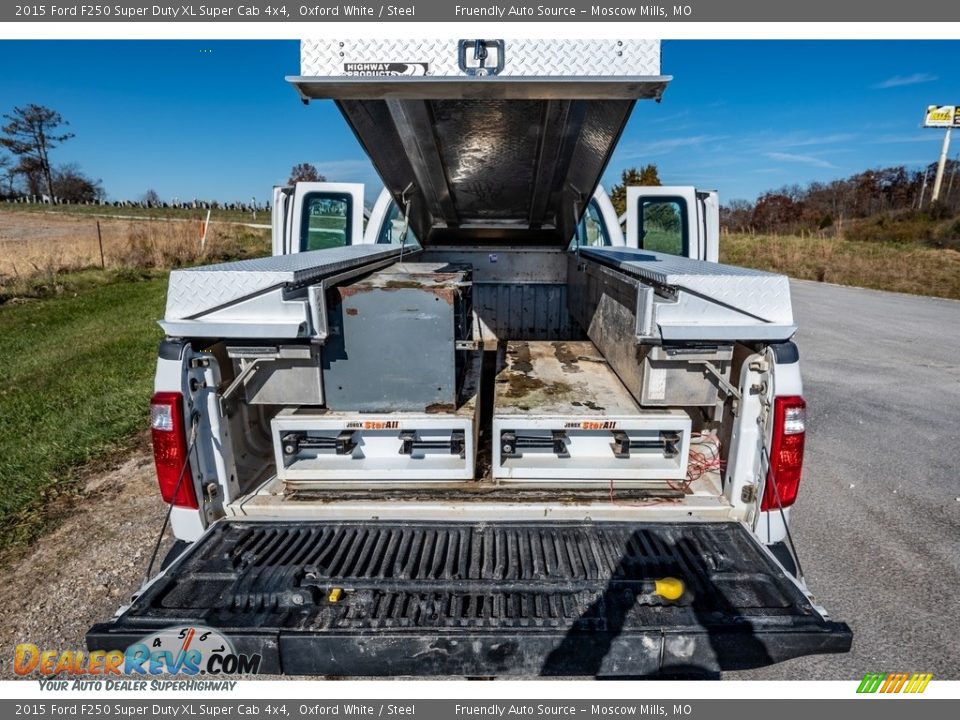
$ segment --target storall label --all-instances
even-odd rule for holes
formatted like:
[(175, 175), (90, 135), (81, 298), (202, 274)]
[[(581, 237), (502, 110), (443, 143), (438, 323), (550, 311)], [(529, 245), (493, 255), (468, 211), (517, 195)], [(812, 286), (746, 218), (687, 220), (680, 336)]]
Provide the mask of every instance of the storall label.
[(616, 421), (608, 421), (590, 421), (568, 422), (563, 426), (567, 429), (598, 430), (605, 430), (616, 429), (617, 425)]
[(346, 428), (351, 429), (382, 430), (389, 429), (399, 429), (400, 424), (399, 421), (385, 421), (369, 420), (367, 421), (351, 421), (346, 424)]
[(344, 74), (352, 76), (424, 76), (429, 74), (429, 63), (399, 63), (355, 62), (344, 64)]

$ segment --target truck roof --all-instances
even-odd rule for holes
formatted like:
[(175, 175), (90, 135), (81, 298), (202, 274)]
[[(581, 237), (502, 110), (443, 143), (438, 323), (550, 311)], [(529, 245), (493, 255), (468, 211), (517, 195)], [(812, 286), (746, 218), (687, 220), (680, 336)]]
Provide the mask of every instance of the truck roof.
[(671, 78), (660, 74), (660, 44), (650, 40), (342, 40), (301, 42), (301, 75), (288, 78), (304, 99), (334, 99), (399, 206), (410, 205), (410, 227), (423, 244), (468, 244), (496, 242), (532, 245), (566, 245), (602, 175), (637, 99), (659, 99)]

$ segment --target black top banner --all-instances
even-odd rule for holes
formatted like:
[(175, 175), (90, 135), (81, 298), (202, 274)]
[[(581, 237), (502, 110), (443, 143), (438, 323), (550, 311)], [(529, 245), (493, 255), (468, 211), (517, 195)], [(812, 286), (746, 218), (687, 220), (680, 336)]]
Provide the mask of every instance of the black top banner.
[(945, 3), (941, 0), (874, 0), (862, 3), (839, 3), (834, 0), (805, 0), (801, 2), (771, 2), (767, 0), (687, 0), (678, 4), (649, 4), (616, 0), (553, 0), (548, 4), (507, 3), (478, 0), (400, 0), (396, 3), (312, 1), (302, 3), (279, 0), (215, 0), (209, 3), (149, 2), (142, 0), (103, 4), (67, 2), (48, 2), (4, 4), (0, 7), (0, 22), (337, 22), (467, 22), (472, 21), (531, 22), (619, 22), (630, 21), (647, 23), (706, 22), (948, 22), (960, 20), (960, 3)]

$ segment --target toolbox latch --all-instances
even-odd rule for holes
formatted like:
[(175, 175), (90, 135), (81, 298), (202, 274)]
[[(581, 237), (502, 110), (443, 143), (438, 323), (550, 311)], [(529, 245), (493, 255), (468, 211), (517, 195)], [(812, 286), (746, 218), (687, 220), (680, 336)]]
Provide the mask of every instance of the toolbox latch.
[(458, 64), (462, 72), (471, 76), (496, 76), (504, 69), (504, 40), (487, 40), (477, 39), (475, 40), (460, 40), (458, 44)]

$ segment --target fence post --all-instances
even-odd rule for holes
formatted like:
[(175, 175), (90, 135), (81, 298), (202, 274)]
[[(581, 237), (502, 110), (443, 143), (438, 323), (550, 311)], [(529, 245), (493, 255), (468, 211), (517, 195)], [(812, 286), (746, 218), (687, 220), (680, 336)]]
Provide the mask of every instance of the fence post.
[(98, 242), (100, 257), (101, 269), (105, 269), (105, 264), (103, 248), (101, 228), (99, 219), (96, 223), (97, 228)]
[(205, 246), (209, 224), (210, 220), (211, 210), (208, 208), (205, 221), (203, 224), (203, 230), (201, 238), (201, 253), (205, 252)]

